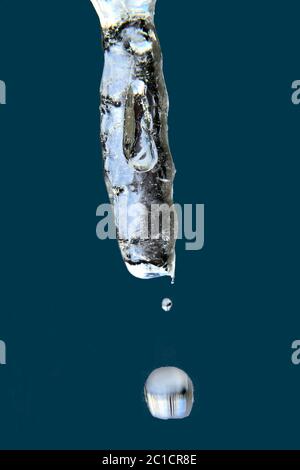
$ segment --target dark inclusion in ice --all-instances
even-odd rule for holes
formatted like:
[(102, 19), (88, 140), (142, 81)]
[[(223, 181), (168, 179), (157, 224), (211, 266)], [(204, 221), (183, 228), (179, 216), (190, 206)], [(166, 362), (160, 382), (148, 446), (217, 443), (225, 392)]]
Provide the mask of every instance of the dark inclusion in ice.
[[(102, 28), (105, 59), (101, 88), (101, 138), (106, 186), (113, 206), (118, 239), (123, 259), (129, 271), (135, 276), (143, 279), (168, 275), (174, 278), (175, 262), (175, 225), (173, 221), (168, 231), (161, 227), (159, 237), (151, 238), (149, 222), (153, 205), (162, 205), (173, 206), (173, 182), (175, 170), (168, 142), (168, 126), (167, 122), (169, 103), (162, 67), (162, 57), (158, 39), (154, 24), (154, 12), (156, 0), (91, 0), (99, 16)], [(123, 231), (124, 219), (126, 223), (127, 231)]]
[(165, 420), (170, 419), (181, 419), (189, 416), (192, 409), (194, 399), (193, 392), (193, 385), (191, 380), (185, 372), (175, 367), (163, 367), (153, 371), (149, 376), (144, 387), (145, 398), (150, 412), (154, 417)]

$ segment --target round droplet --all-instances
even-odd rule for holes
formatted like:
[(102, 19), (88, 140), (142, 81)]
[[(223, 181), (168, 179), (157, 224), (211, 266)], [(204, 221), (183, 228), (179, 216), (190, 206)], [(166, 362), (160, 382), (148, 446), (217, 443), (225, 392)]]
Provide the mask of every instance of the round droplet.
[(166, 298), (165, 297), (162, 301), (162, 309), (167, 312), (171, 310), (173, 304), (171, 300), (172, 299)]
[(153, 371), (149, 376), (145, 384), (144, 391), (146, 400), (149, 410), (153, 417), (164, 420), (173, 419), (181, 419), (189, 416), (192, 409), (194, 398), (192, 381), (184, 371), (175, 367), (163, 367)]

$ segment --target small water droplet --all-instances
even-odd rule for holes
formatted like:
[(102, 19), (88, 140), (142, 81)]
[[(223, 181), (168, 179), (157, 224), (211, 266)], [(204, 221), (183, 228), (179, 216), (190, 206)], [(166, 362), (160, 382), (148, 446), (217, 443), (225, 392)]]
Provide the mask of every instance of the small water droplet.
[(164, 298), (162, 301), (162, 309), (167, 312), (171, 310), (173, 304), (171, 299), (167, 298)]

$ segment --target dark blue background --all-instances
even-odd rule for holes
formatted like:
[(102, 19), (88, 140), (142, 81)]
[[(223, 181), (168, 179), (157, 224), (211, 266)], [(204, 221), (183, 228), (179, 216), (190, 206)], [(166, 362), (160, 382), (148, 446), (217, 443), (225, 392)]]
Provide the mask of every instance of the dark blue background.
[[(95, 234), (97, 205), (108, 202), (102, 176), (99, 142), (99, 84), (103, 63), (98, 19), (89, 0), (53, 0), (49, 2), (29, 0), (0, 2), (0, 78), (7, 84), (7, 105), (0, 107), (1, 296), (0, 301), (0, 338), (7, 342), (8, 365), (0, 367), (0, 448), (188, 449), (299, 448), (300, 409), (299, 404), (300, 368), (291, 364), (291, 342), (300, 337), (299, 300), (299, 134), (300, 108), (291, 104), (291, 82), (300, 78), (299, 45), (299, 2), (243, 1), (158, 1), (156, 22), (164, 54), (164, 68), (170, 96), (170, 139), (177, 170), (175, 198), (180, 203), (206, 203), (205, 249), (198, 252), (185, 252), (183, 242), (178, 242), (177, 282), (172, 288), (167, 280), (141, 281), (131, 277), (123, 266), (115, 241), (99, 241)], [(188, 420), (164, 422), (151, 418), (143, 400), (143, 383), (153, 368), (171, 363), (187, 371), (195, 383), (196, 401), (192, 415)], [(164, 295), (174, 299), (174, 310), (165, 314), (159, 305)]]

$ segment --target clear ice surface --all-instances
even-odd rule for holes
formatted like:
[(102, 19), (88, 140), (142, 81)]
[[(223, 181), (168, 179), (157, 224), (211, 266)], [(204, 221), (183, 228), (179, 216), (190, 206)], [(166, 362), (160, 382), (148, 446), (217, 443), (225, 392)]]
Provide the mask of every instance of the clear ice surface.
[[(168, 275), (174, 278), (175, 264), (175, 228), (173, 223), (167, 233), (162, 226), (160, 236), (153, 238), (145, 227), (149, 222), (153, 205), (173, 206), (173, 182), (175, 170), (168, 142), (168, 126), (167, 122), (169, 105), (167, 92), (162, 67), (162, 57), (159, 42), (154, 24), (154, 15), (156, 0), (91, 0), (99, 16), (102, 29), (105, 59), (101, 87), (101, 139), (106, 187), (113, 207), (118, 240), (122, 256), (130, 273), (139, 278), (144, 279)], [(120, 228), (120, 217), (126, 218), (128, 229), (125, 235)], [(140, 206), (145, 208), (145, 213), (136, 208)], [(124, 203), (127, 209), (124, 217)], [(149, 236), (145, 237), (145, 231)]]
[(175, 367), (162, 367), (155, 370), (149, 375), (144, 388), (145, 397), (150, 413), (156, 418), (167, 420), (168, 419), (181, 419), (189, 416), (193, 406), (194, 397), (192, 381), (184, 371)]

